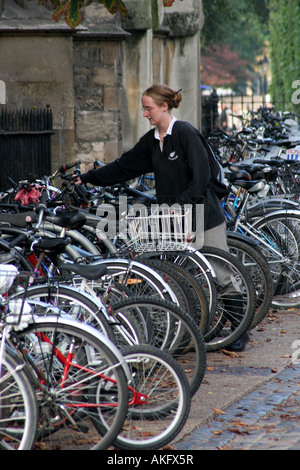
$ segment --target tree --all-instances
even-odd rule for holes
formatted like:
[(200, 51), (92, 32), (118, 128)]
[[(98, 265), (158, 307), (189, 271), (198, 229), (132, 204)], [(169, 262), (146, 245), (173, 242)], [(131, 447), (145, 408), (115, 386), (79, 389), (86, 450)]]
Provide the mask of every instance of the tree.
[(281, 109), (289, 110), (293, 109), (296, 113), (300, 112), (299, 88), (300, 84), (300, 43), (299, 26), (300, 0), (269, 0), (270, 10), (270, 39), (271, 61), (272, 80), (271, 89), (272, 98), (275, 102), (282, 100), (282, 104)]
[(247, 61), (242, 61), (237, 52), (236, 52), (226, 45), (222, 46), (216, 45), (213, 47), (205, 49), (202, 54), (202, 66), (201, 75), (203, 83), (214, 88), (221, 84), (224, 87), (228, 87), (235, 88), (240, 83), (245, 83), (253, 77), (247, 67)]
[[(218, 73), (214, 73), (214, 80), (218, 79), (218, 83), (214, 82), (214, 86), (229, 86), (237, 91), (245, 88), (246, 83), (253, 73), (257, 58), (262, 52), (263, 48), (268, 37), (268, 26), (269, 10), (267, 4), (267, 0), (253, 0), (250, 2), (246, 0), (202, 0), (205, 21), (201, 36), (201, 42), (203, 62), (203, 68), (202, 79), (204, 80), (207, 62), (215, 62)], [(228, 60), (229, 54), (234, 63), (232, 65)], [(223, 73), (219, 73), (222, 65)]]
[[(81, 15), (80, 10), (83, 6), (87, 6), (91, 4), (95, 0), (50, 0), (54, 8), (52, 19), (58, 22), (63, 16), (65, 19), (65, 23), (73, 29), (77, 27), (81, 22)], [(128, 11), (125, 4), (122, 0), (96, 0), (97, 3), (104, 5), (107, 10), (112, 14), (119, 12), (124, 18), (126, 16)], [(174, 0), (162, 0), (165, 7), (170, 7), (174, 2)], [(43, 4), (48, 0), (38, 0), (38, 4)]]

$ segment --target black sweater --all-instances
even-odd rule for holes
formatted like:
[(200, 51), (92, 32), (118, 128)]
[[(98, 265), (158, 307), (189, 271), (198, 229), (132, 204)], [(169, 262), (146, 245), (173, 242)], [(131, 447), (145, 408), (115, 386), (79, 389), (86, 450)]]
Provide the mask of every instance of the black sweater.
[(80, 176), (82, 182), (102, 186), (109, 186), (127, 181), (145, 173), (154, 172), (157, 199), (158, 203), (204, 204), (205, 212), (204, 230), (215, 227), (225, 220), (221, 204), (218, 198), (209, 186), (211, 175), (207, 152), (203, 144), (203, 138), (197, 129), (188, 123), (181, 121), (175, 121), (172, 131), (172, 136), (168, 135), (164, 138), (163, 150), (160, 149), (159, 142), (154, 136), (154, 129), (147, 132), (132, 149), (122, 154), (120, 158), (109, 164), (96, 170), (92, 170)]

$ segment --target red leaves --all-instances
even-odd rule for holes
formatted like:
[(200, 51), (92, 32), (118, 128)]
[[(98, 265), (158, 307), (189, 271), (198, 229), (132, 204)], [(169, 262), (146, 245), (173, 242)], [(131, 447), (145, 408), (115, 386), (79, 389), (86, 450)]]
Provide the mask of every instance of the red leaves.
[[(59, 22), (64, 14), (66, 24), (71, 28), (74, 29), (80, 24), (82, 19), (80, 11), (84, 4), (88, 6), (91, 2), (91, 0), (51, 0), (54, 7), (54, 11), (52, 17), (54, 21)], [(119, 12), (123, 16), (127, 16), (127, 8), (122, 0), (97, 0), (98, 4), (103, 4), (108, 11), (112, 14)]]
[(225, 45), (223, 46), (216, 45), (209, 49), (204, 50), (202, 56), (202, 82), (213, 87), (220, 86), (227, 86), (234, 85), (239, 79), (246, 80), (250, 78), (250, 74), (247, 68), (247, 64), (245, 61), (241, 60), (237, 53)]
[[(94, 0), (51, 0), (52, 5), (53, 3), (54, 9), (52, 19), (58, 23), (64, 15), (66, 24), (73, 29), (77, 27), (81, 22), (81, 15), (80, 10), (84, 5), (89, 6)], [(95, 0), (100, 4), (104, 5), (104, 6), (111, 14), (115, 14), (118, 12), (124, 17), (126, 17), (128, 12), (124, 2), (121, 0)], [(162, 0), (164, 7), (171, 7), (175, 0)], [(39, 0), (39, 4), (43, 4), (45, 0)]]

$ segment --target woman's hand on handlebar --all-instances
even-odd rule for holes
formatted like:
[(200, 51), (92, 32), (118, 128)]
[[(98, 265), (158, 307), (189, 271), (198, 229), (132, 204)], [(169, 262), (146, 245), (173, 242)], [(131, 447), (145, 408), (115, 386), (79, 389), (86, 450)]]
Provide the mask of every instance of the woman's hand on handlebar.
[(77, 185), (81, 185), (82, 183), (82, 182), (79, 176), (75, 174), (73, 175), (72, 176), (72, 181), (70, 182), (74, 182)]

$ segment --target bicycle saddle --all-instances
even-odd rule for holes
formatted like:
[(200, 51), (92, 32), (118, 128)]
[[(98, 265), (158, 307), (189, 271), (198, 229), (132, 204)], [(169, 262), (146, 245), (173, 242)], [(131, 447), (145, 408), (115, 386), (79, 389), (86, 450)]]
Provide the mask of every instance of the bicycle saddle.
[(95, 280), (99, 279), (104, 275), (106, 274), (107, 270), (107, 266), (102, 264), (89, 265), (85, 265), (72, 263), (73, 264), (60, 263), (58, 266), (60, 270), (64, 271), (70, 271), (83, 277), (89, 280)]
[(232, 182), (236, 181), (237, 179), (241, 179), (250, 180), (251, 178), (250, 174), (247, 171), (243, 170), (237, 170), (239, 171), (227, 172), (225, 171), (224, 173), (227, 180), (227, 181)]
[(247, 191), (252, 193), (257, 192), (264, 188), (265, 184), (265, 181), (263, 180), (256, 180), (252, 181), (242, 180), (236, 180), (235, 182), (235, 186), (239, 186), (247, 190)]
[(70, 242), (71, 240), (69, 237), (65, 238), (61, 238), (57, 237), (53, 238), (45, 237), (40, 237), (38, 241), (34, 245), (34, 249), (39, 252), (42, 252), (54, 254), (62, 253)]
[(73, 229), (77, 229), (82, 227), (86, 222), (86, 217), (83, 213), (79, 212), (65, 211), (60, 212), (62, 213), (57, 213), (54, 217), (48, 216), (46, 218), (47, 221), (64, 228)]
[(263, 169), (264, 167), (264, 165), (257, 164), (252, 163), (241, 162), (233, 164), (232, 163), (229, 167), (229, 168), (231, 171), (235, 171), (244, 170), (251, 174), (252, 173)]
[(270, 166), (279, 167), (284, 163), (284, 160), (280, 159), (259, 159), (261, 158), (253, 160), (253, 163), (256, 163)]
[(14, 226), (18, 227), (25, 228), (28, 226), (26, 219), (28, 216), (31, 217), (31, 221), (34, 222), (37, 220), (37, 216), (35, 212), (29, 211), (28, 212), (16, 213), (15, 214), (9, 213), (0, 213), (0, 223), (5, 223)]

